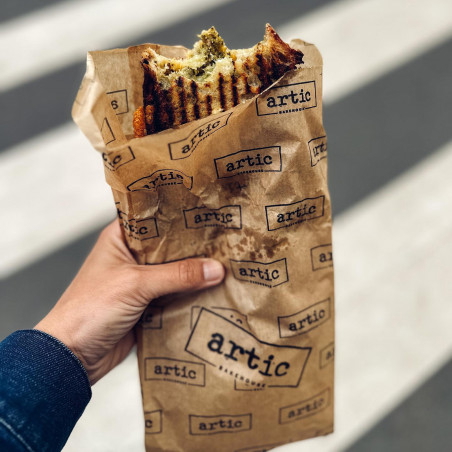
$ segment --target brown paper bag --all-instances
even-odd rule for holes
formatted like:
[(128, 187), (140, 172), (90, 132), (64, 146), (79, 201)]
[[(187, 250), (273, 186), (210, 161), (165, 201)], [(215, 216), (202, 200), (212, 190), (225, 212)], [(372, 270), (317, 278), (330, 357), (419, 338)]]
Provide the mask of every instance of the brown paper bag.
[[(221, 286), (196, 293), (164, 297), (151, 303), (138, 326), (138, 355), (142, 387), (147, 451), (265, 451), (288, 442), (330, 433), (333, 429), (333, 404), (334, 306), (330, 200), (327, 185), (327, 143), (322, 121), (322, 59), (316, 47), (296, 39), (290, 44), (304, 52), (304, 68), (289, 72), (260, 95), (232, 109), (161, 133), (136, 139), (132, 135), (132, 113), (142, 102), (142, 72), (139, 62), (142, 50), (149, 45), (88, 53), (87, 71), (73, 107), (73, 118), (102, 156), (107, 180), (111, 187), (127, 242), (139, 263), (153, 265), (196, 256), (209, 256), (220, 260), (227, 269), (227, 277)], [(186, 50), (180, 47), (153, 46), (167, 56), (183, 55)]]

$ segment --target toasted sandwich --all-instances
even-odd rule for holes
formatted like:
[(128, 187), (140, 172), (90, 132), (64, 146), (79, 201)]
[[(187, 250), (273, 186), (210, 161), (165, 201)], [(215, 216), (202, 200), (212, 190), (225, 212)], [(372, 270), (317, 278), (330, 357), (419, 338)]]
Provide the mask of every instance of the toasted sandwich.
[(199, 40), (184, 58), (168, 58), (149, 48), (143, 52), (141, 62), (144, 71), (143, 94), (143, 104), (134, 112), (133, 123), (135, 137), (141, 137), (158, 132), (229, 109), (263, 91), (288, 71), (303, 63), (303, 53), (291, 47), (281, 39), (273, 28), (267, 23), (264, 39), (253, 47), (248, 49), (229, 50), (214, 27), (202, 32)]

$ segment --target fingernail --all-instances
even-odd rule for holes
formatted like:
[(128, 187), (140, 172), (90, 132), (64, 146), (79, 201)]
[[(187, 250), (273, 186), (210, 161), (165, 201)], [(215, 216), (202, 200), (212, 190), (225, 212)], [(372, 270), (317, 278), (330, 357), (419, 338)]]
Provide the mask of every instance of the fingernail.
[(205, 280), (208, 281), (213, 281), (221, 279), (223, 277), (224, 271), (223, 265), (218, 261), (211, 259), (207, 260), (205, 260), (203, 264), (203, 275)]

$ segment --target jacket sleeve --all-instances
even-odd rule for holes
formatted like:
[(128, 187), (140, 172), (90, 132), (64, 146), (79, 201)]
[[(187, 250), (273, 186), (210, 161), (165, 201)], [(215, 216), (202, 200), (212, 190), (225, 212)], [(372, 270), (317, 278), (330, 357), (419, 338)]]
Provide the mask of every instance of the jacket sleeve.
[(91, 390), (87, 374), (81, 363), (71, 350), (54, 337), (37, 330), (24, 330), (13, 333), (0, 343), (0, 451), (19, 451), (40, 452), (61, 451), (72, 430), (91, 398)]

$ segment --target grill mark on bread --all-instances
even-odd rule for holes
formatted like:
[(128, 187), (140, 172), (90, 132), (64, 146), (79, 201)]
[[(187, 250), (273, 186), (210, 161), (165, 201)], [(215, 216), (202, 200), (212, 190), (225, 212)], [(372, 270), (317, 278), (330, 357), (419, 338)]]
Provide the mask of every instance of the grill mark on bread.
[(285, 56), (279, 51), (277, 51), (272, 59), (272, 78), (275, 79), (279, 78), (281, 74), (282, 76), (285, 60)]
[(250, 86), (248, 78), (246, 74), (244, 74), (243, 77), (245, 89), (245, 93), (246, 95), (250, 94)]
[(257, 64), (260, 69), (259, 74), (258, 72), (258, 77), (261, 82), (262, 86), (266, 86), (270, 83), (268, 81), (269, 79), (269, 70), (270, 68), (267, 60), (262, 53), (263, 52), (259, 52), (256, 54)]
[(156, 77), (153, 73), (149, 73), (146, 67), (145, 68), (143, 87), (144, 97), (145, 116), (146, 130), (147, 134), (151, 134), (154, 133), (156, 126), (154, 119), (154, 115), (152, 113), (152, 118), (149, 117), (151, 112), (155, 111), (155, 108), (148, 108), (154, 105), (154, 100), (155, 86), (157, 82)]
[(154, 102), (155, 112), (156, 112), (155, 117), (155, 129), (158, 130), (163, 130), (163, 127), (165, 127), (164, 121), (165, 107), (165, 98), (161, 90), (156, 89)]
[(277, 78), (278, 70), (278, 65), (274, 59), (271, 59), (271, 64), (270, 62), (272, 78)]
[(177, 86), (179, 87), (180, 99), (181, 122), (181, 124), (183, 124), (187, 122), (186, 101), (186, 96), (184, 88), (184, 80), (182, 76), (177, 79)]
[(232, 94), (232, 78), (229, 76), (223, 76), (222, 85), (223, 85), (224, 101), (224, 107), (222, 104), (222, 109), (223, 111), (228, 110), (228, 109), (233, 107)]
[(193, 94), (194, 102), (194, 113), (195, 119), (199, 119), (200, 117), (199, 101), (199, 97), (198, 88), (196, 82), (192, 79), (190, 85), (192, 96)]
[(206, 97), (206, 99), (207, 115), (208, 115), (212, 114), (212, 97), (209, 93)]
[(172, 101), (171, 88), (169, 91), (165, 93), (165, 112), (166, 110), (165, 120), (168, 122), (165, 124), (165, 128), (169, 128), (174, 124), (175, 120), (174, 108), (173, 107)]
[(145, 68), (145, 76), (143, 86), (144, 94), (144, 103), (146, 115), (145, 114), (147, 135), (171, 127), (174, 121), (174, 117), (171, 105), (170, 93), (161, 88), (154, 73)]
[(235, 74), (231, 77), (232, 92), (233, 102), (233, 106), (234, 106), (238, 105), (239, 101), (239, 96), (237, 84), (237, 78)]
[(236, 62), (237, 61), (233, 60), (233, 74), (231, 78), (232, 93), (233, 101), (233, 106), (234, 106), (238, 105), (239, 101), (238, 83), (237, 72)]
[(222, 74), (220, 73), (218, 77), (218, 86), (220, 105), (223, 111), (224, 110), (226, 109), (226, 101), (224, 89), (224, 78)]

